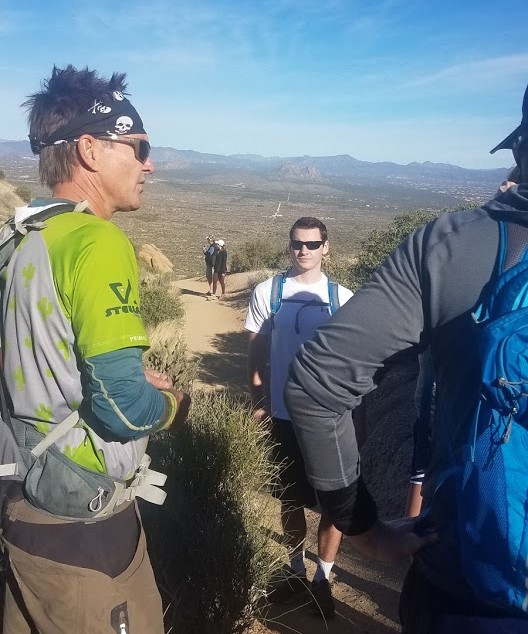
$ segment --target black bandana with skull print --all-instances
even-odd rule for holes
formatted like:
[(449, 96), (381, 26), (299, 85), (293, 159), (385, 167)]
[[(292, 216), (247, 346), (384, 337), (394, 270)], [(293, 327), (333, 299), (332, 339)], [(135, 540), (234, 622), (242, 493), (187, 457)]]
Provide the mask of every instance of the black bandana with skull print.
[(125, 96), (119, 91), (114, 91), (94, 100), (93, 104), (84, 112), (65, 125), (61, 127), (44, 139), (39, 139), (30, 134), (29, 137), (33, 153), (38, 155), (43, 147), (75, 141), (83, 134), (88, 134), (99, 137), (132, 134), (146, 134), (141, 118), (135, 108)]

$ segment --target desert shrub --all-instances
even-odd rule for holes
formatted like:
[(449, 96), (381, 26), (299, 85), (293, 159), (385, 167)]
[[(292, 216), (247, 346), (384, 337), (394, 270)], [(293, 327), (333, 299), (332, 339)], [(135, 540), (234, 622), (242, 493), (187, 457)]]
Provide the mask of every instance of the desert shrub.
[(165, 331), (159, 325), (150, 335), (151, 347), (144, 355), (143, 360), (146, 367), (166, 373), (172, 379), (174, 387), (187, 392), (192, 389), (192, 385), (197, 375), (199, 365), (198, 361), (189, 358), (185, 344), (174, 324), (170, 324)]
[(254, 241), (247, 241), (238, 246), (231, 257), (230, 271), (234, 273), (264, 269), (268, 269), (277, 270), (287, 268), (289, 263), (289, 258), (287, 250), (285, 246), (269, 239), (261, 239)]
[(4, 180), (6, 179), (6, 175), (3, 169), (0, 169), (0, 180)]
[(386, 229), (374, 229), (362, 243), (360, 251), (355, 262), (350, 266), (349, 286), (354, 290), (363, 284), (393, 249), (398, 246), (411, 232), (437, 217), (439, 212), (419, 211), (408, 212), (395, 217)]
[(352, 266), (356, 263), (356, 258), (350, 255), (345, 256), (335, 252), (331, 252), (329, 256), (325, 257), (323, 263), (323, 269), (328, 278), (348, 288), (350, 281), (350, 273)]
[(184, 309), (181, 301), (170, 288), (170, 278), (164, 275), (152, 275), (144, 277), (140, 280), (139, 288), (141, 307), (141, 314), (143, 321), (146, 326), (155, 326), (165, 320), (178, 320), (182, 318), (184, 314)]
[(167, 489), (168, 497), (163, 507), (146, 506), (143, 513), (152, 561), (165, 606), (166, 631), (182, 634), (229, 634), (243, 631), (253, 619), (257, 605), (279, 560), (277, 547), (262, 526), (263, 519), (271, 514), (272, 497), (261, 494), (276, 477), (276, 467), (269, 463), (266, 424), (254, 421), (247, 406), (223, 393), (194, 393), (189, 419), (177, 433), (164, 433), (152, 439), (149, 448), (155, 466), (168, 475)]
[(263, 270), (259, 270), (255, 271), (250, 275), (248, 276), (247, 285), (248, 290), (253, 291), (258, 284), (263, 282), (270, 278), (275, 272), (267, 269)]
[(362, 243), (360, 251), (355, 262), (351, 262), (349, 270), (348, 285), (352, 290), (356, 290), (370, 277), (372, 273), (395, 248), (413, 231), (438, 217), (440, 213), (448, 213), (469, 210), (481, 205), (483, 201), (471, 200), (452, 209), (444, 209), (440, 212), (420, 210), (409, 212), (396, 216), (386, 229), (377, 229), (372, 231)]
[(33, 197), (31, 189), (29, 187), (22, 185), (23, 186), (18, 186), (14, 191), (16, 195), (20, 197), (23, 201), (27, 203), (31, 201), (32, 197)]

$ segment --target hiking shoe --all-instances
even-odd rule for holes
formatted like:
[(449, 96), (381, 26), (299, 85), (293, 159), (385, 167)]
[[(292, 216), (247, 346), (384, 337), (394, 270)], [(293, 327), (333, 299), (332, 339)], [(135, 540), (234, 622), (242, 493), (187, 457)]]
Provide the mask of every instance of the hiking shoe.
[(270, 583), (267, 589), (267, 599), (272, 604), (286, 604), (302, 598), (307, 598), (309, 593), (309, 584), (305, 575), (296, 575), (288, 568), (282, 568)]
[(319, 581), (312, 581), (310, 589), (312, 597), (311, 600), (311, 612), (315, 615), (319, 616), (327, 620), (333, 619), (335, 615), (335, 606), (331, 591), (329, 580), (323, 579)]

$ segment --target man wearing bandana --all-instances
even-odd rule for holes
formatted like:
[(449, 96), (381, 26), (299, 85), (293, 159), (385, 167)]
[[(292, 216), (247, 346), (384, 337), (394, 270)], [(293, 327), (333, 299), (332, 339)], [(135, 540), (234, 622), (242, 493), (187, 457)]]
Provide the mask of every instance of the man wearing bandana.
[[(165, 429), (175, 430), (186, 417), (190, 397), (174, 389), (168, 376), (142, 368), (142, 354), (149, 344), (140, 316), (137, 269), (133, 248), (123, 232), (109, 221), (115, 212), (138, 210), (146, 177), (153, 172), (148, 138), (139, 115), (125, 95), (125, 74), (115, 74), (108, 80), (87, 69), (54, 68), (50, 79), (24, 105), (28, 108), (32, 151), (39, 156), (40, 180), (52, 190), (52, 198), (33, 201), (28, 207), (15, 210), (20, 219), (58, 205), (65, 211), (46, 220), (43, 227), (28, 232), (11, 258), (2, 292), (2, 345), (5, 380), (15, 429), (22, 430), (23, 446), (30, 449), (78, 411), (78, 422), (52, 444), (33, 494), (28, 473), (22, 493), (10, 492), (3, 514), (3, 540), (9, 559), (3, 632), (16, 633), (38, 631), (44, 634), (74, 632), (133, 634), (163, 634), (162, 606), (145, 546), (145, 538), (132, 492), (139, 481), (149, 435)], [(89, 482), (90, 477), (124, 482), (122, 495), (110, 504), (103, 485), (88, 504), (79, 501), (81, 494), (72, 484), (78, 472)], [(50, 488), (45, 489), (46, 471), (52, 474)]]

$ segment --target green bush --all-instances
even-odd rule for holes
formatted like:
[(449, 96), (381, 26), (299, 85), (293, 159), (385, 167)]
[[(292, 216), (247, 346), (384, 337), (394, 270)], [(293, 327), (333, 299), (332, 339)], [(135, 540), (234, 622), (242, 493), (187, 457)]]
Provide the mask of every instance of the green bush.
[(350, 283), (350, 271), (356, 260), (356, 258), (351, 256), (344, 256), (331, 250), (330, 255), (326, 256), (323, 261), (323, 269), (328, 278), (346, 287), (348, 287)]
[(15, 188), (14, 193), (22, 199), (26, 203), (30, 202), (33, 196), (30, 188), (22, 185)]
[(272, 497), (261, 494), (276, 477), (276, 468), (269, 462), (266, 424), (256, 422), (249, 413), (247, 406), (223, 393), (194, 393), (189, 419), (178, 432), (161, 434), (151, 440), (149, 450), (154, 466), (168, 475), (167, 489), (168, 497), (162, 508), (145, 507), (143, 513), (152, 561), (165, 606), (165, 623), (167, 631), (182, 634), (228, 634), (244, 631), (254, 618), (258, 602), (279, 562), (278, 548), (262, 525), (264, 519), (271, 514)]
[(141, 316), (144, 324), (149, 327), (155, 326), (165, 320), (178, 320), (182, 318), (184, 314), (184, 309), (181, 300), (171, 291), (168, 279), (162, 275), (153, 275), (149, 277), (142, 279), (139, 284), (139, 288), (141, 308)]
[(349, 285), (352, 290), (359, 288), (371, 275), (374, 270), (380, 265), (390, 252), (396, 248), (411, 232), (437, 217), (440, 212), (434, 212), (419, 210), (412, 212), (408, 212), (395, 217), (387, 228), (373, 230), (362, 243), (360, 251), (355, 262), (350, 266)]
[(277, 246), (276, 241), (264, 240), (248, 241), (237, 247), (231, 258), (230, 271), (234, 273), (264, 269), (268, 269), (277, 270), (287, 268), (289, 264), (289, 259), (288, 252), (285, 246)]
[[(351, 258), (347, 260), (337, 259), (336, 263), (331, 262), (329, 268), (325, 267), (329, 272), (329, 276), (343, 284), (352, 290), (356, 290), (367, 281), (373, 272), (394, 249), (413, 231), (438, 217), (440, 213), (449, 212), (457, 212), (475, 208), (482, 204), (482, 201), (471, 200), (453, 209), (444, 209), (440, 212), (420, 210), (409, 212), (396, 216), (387, 228), (373, 230), (361, 244), (361, 248), (356, 258)], [(336, 269), (335, 274), (332, 270), (333, 265)]]

